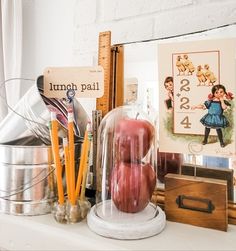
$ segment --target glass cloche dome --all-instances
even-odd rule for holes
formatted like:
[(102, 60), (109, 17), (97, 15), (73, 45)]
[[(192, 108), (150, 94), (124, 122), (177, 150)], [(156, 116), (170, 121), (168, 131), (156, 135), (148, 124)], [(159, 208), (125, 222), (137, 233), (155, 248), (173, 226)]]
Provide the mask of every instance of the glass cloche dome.
[(96, 233), (107, 237), (121, 239), (137, 239), (144, 238), (155, 235), (162, 231), (165, 225), (165, 214), (159, 207), (150, 202), (157, 181), (156, 168), (156, 132), (155, 127), (149, 117), (134, 105), (128, 106), (118, 107), (107, 114), (103, 119), (99, 127), (98, 135), (97, 162), (97, 184), (96, 203), (91, 210), (87, 218), (89, 227)]

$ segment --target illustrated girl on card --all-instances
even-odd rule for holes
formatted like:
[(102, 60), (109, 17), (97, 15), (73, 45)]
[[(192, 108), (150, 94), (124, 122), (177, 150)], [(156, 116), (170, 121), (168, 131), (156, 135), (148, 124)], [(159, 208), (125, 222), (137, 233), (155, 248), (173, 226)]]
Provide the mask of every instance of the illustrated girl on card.
[(205, 104), (196, 105), (198, 106), (193, 106), (192, 109), (208, 109), (208, 113), (201, 118), (200, 121), (205, 127), (205, 130), (204, 139), (202, 143), (204, 145), (208, 143), (208, 137), (210, 133), (211, 128), (216, 129), (217, 135), (219, 139), (221, 147), (225, 147), (225, 143), (223, 137), (222, 128), (226, 128), (230, 125), (228, 120), (223, 113), (227, 108), (231, 106), (231, 105), (228, 101), (228, 100), (233, 100), (232, 93), (228, 93), (227, 94), (226, 89), (223, 85), (219, 84), (212, 87), (211, 93), (208, 97), (208, 100), (203, 103)]

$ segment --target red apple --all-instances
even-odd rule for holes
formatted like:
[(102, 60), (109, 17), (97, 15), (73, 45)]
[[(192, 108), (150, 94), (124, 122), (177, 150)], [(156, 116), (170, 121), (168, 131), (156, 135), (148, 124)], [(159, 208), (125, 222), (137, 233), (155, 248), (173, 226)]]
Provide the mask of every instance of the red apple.
[(154, 137), (154, 132), (155, 130), (151, 123), (146, 120), (136, 119), (125, 118), (118, 121), (118, 122), (115, 128), (115, 150), (116, 148), (115, 154), (116, 154), (115, 158), (117, 161), (132, 162), (136, 162), (141, 160), (147, 153), (150, 148), (152, 141)]
[(116, 207), (121, 211), (129, 213), (134, 213), (138, 212), (142, 210), (146, 207), (150, 200), (156, 184), (156, 175), (153, 168), (149, 163), (144, 165), (136, 163), (130, 163), (120, 162), (114, 166), (111, 176), (111, 197)]

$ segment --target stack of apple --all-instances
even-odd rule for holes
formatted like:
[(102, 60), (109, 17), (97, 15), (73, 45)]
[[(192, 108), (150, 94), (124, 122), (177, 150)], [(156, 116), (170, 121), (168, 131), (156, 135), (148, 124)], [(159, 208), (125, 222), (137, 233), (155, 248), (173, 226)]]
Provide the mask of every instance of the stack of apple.
[(141, 211), (148, 205), (156, 184), (156, 175), (154, 169), (150, 163), (144, 163), (144, 158), (147, 154), (151, 146), (154, 139), (154, 134), (155, 130), (152, 124), (146, 120), (126, 118), (122, 118), (117, 123), (115, 127), (114, 137), (115, 145), (115, 162), (111, 175), (111, 197), (116, 207), (121, 211), (129, 213), (135, 213)]

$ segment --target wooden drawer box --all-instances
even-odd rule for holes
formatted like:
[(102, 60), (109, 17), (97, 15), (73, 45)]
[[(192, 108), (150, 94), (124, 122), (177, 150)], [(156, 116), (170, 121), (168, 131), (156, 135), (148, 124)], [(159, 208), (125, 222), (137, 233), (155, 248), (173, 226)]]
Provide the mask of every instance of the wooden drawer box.
[(188, 164), (184, 164), (181, 168), (182, 171), (181, 174), (189, 176), (194, 176), (194, 168), (196, 168), (196, 176), (199, 177), (209, 178), (222, 180), (226, 180), (227, 182), (227, 186), (228, 200), (234, 201), (233, 173), (234, 173), (233, 169), (225, 168), (207, 168), (203, 166), (200, 166)]
[(227, 231), (228, 219), (228, 215), (227, 186), (227, 182), (223, 180), (196, 177), (174, 174), (167, 174), (165, 177), (165, 209), (167, 220), (189, 224), (204, 227)]

